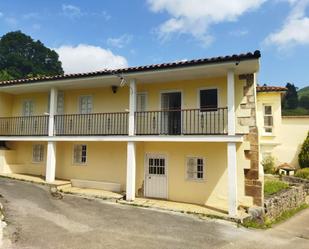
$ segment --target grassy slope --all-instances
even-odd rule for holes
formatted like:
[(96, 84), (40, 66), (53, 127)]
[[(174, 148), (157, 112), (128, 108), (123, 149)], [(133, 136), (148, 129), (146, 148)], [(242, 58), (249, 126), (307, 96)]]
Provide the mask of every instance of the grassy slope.
[(299, 90), (298, 91), (298, 95), (299, 97), (307, 95), (305, 96), (309, 96), (309, 86), (308, 86), (303, 88)]
[[(290, 110), (284, 109), (286, 110), (282, 110), (282, 115), (285, 116), (290, 116), (305, 115), (309, 115), (309, 110), (303, 109), (305, 108), (298, 107), (298, 108)], [(299, 99), (302, 96), (309, 96), (309, 86), (303, 88), (299, 90), (298, 89), (298, 93)]]

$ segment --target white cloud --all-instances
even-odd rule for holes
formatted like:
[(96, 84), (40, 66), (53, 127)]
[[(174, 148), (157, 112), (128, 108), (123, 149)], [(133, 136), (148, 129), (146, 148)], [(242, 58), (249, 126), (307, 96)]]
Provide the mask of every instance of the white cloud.
[(264, 0), (203, 0), (147, 0), (151, 10), (156, 13), (161, 12), (166, 12), (170, 15), (170, 19), (161, 24), (158, 29), (159, 37), (163, 39), (168, 39), (173, 33), (184, 34), (191, 34), (205, 45), (207, 45), (213, 41), (213, 37), (210, 35), (208, 30), (210, 25), (219, 23), (236, 21), (240, 16), (249, 11), (255, 10), (268, 0)]
[(115, 55), (112, 51), (96, 46), (89, 45), (85, 44), (80, 44), (76, 46), (65, 45), (55, 49), (55, 51), (59, 54), (59, 58), (62, 63), (63, 68), (66, 73), (71, 73), (88, 72), (106, 69), (127, 67), (128, 63), (125, 57), (119, 55)]
[(287, 0), (290, 4), (292, 8), (281, 29), (267, 36), (264, 42), (269, 45), (274, 44), (280, 49), (284, 49), (290, 47), (300, 44), (301, 45), (309, 44), (309, 18), (306, 14), (306, 10), (309, 6), (309, 0)]
[(122, 48), (129, 44), (132, 41), (133, 37), (134, 36), (127, 34), (125, 34), (117, 38), (109, 38), (107, 39), (107, 43), (110, 47), (111, 46), (119, 48)]
[(68, 17), (73, 18), (81, 17), (82, 15), (81, 9), (78, 7), (73, 5), (69, 5), (63, 4), (62, 7), (63, 14)]

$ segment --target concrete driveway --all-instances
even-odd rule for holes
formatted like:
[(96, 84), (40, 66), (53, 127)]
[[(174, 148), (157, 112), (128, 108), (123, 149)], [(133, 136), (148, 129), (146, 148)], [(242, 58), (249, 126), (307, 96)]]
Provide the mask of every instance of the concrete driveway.
[(299, 249), (309, 247), (309, 210), (304, 211), (290, 221), (273, 229), (265, 231), (250, 230), (238, 227), (232, 223), (215, 220), (201, 220), (197, 218), (185, 215), (151, 210), (94, 200), (90, 200), (67, 195), (61, 200), (55, 199), (50, 195), (47, 187), (28, 183), (0, 178), (0, 200), (4, 205), (8, 225), (4, 231), (4, 243), (3, 248), (50, 248), (54, 249), (61, 248), (87, 249), (98, 248), (191, 248), (274, 248), (282, 249), (287, 248)]

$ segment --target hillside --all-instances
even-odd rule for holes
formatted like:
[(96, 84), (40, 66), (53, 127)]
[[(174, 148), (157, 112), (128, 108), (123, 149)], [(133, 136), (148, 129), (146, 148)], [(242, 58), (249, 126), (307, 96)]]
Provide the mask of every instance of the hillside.
[(298, 94), (299, 98), (302, 96), (306, 96), (304, 95), (309, 96), (309, 86), (303, 88), (299, 90), (298, 89)]

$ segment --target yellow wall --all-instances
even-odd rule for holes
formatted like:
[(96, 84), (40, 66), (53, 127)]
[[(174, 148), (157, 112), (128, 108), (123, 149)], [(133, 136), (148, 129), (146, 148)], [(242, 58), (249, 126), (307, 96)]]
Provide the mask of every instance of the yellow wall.
[(12, 112), (12, 102), (13, 98), (12, 95), (7, 94), (5, 93), (1, 93), (0, 91), (0, 117), (7, 117), (11, 116)]
[[(276, 166), (277, 166), (283, 163), (288, 163), (298, 168), (298, 154), (301, 146), (309, 130), (309, 117), (281, 117), (281, 92), (270, 92), (268, 93), (258, 93), (258, 100), (257, 104), (258, 108), (257, 110), (258, 124), (260, 136), (260, 145), (261, 153), (269, 153), (275, 158), (275, 162)], [(263, 104), (268, 104), (272, 105), (273, 109), (273, 120), (274, 126), (272, 135), (265, 135), (263, 131)]]

